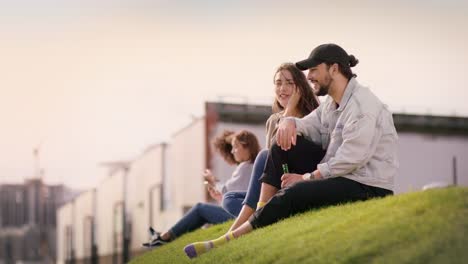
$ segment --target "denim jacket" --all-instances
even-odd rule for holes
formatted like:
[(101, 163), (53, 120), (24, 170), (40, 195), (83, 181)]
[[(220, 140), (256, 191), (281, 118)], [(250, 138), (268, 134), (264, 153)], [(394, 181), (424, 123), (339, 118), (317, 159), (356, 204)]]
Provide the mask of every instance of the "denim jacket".
[(359, 84), (353, 77), (346, 88), (340, 104), (338, 108), (331, 96), (314, 111), (302, 118), (294, 118), (298, 134), (302, 134), (306, 138), (322, 146), (326, 150), (326, 154), (317, 168), (321, 174), (325, 178), (342, 176), (361, 183), (390, 190), (394, 190), (394, 178), (398, 170), (397, 143), (398, 137), (394, 126), (392, 114), (384, 104), (367, 88)]

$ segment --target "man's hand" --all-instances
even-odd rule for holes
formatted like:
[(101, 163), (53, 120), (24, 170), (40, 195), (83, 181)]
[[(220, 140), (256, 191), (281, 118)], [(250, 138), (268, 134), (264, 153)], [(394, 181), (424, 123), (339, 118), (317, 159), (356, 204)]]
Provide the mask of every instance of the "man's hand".
[(288, 150), (292, 147), (290, 146), (296, 144), (296, 128), (295, 121), (290, 119), (283, 119), (279, 124), (276, 136), (277, 144), (284, 150)]
[(292, 184), (300, 181), (304, 181), (303, 176), (304, 175), (298, 174), (290, 173), (286, 173), (282, 175), (281, 179), (282, 183), (281, 184), (281, 188), (283, 188), (292, 185)]
[(319, 170), (316, 170), (312, 173), (313, 179), (318, 180), (323, 178)]

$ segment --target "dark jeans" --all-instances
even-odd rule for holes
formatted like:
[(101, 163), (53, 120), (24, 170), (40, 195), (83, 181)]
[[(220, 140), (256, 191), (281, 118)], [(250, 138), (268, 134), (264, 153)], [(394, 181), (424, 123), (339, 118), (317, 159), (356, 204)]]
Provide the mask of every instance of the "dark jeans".
[(375, 197), (381, 197), (392, 194), (394, 192), (384, 189), (365, 185), (343, 177), (339, 177), (320, 180), (315, 180), (299, 182), (281, 190), (282, 163), (287, 163), (289, 168), (289, 172), (301, 174), (312, 172), (317, 169), (317, 165), (323, 157), (325, 152), (321, 147), (303, 138), (298, 136), (296, 146), (294, 146), (288, 151), (283, 151), (278, 145), (273, 145), (270, 151), (264, 174), (261, 179), (265, 183), (272, 185), (279, 189), (278, 193), (274, 195), (264, 207), (256, 211), (251, 217), (249, 221), (254, 228), (266, 226), (293, 215), (299, 213), (315, 208), (360, 200), (364, 200)]
[(375, 197), (382, 197), (393, 194), (393, 192), (385, 189), (370, 186), (342, 177), (319, 180), (302, 181), (280, 190), (270, 200), (264, 207), (256, 211), (249, 220), (253, 228), (257, 228), (269, 225), (298, 213), (304, 212), (311, 209), (354, 201), (365, 200)]
[(317, 166), (324, 156), (325, 152), (322, 147), (308, 140), (301, 136), (297, 137), (296, 145), (287, 151), (283, 151), (279, 146), (275, 144), (271, 147), (267, 160), (263, 176), (261, 178), (261, 182), (269, 184), (281, 190), (281, 176), (283, 175), (282, 164), (286, 163), (290, 173), (304, 174), (308, 172), (312, 172), (317, 169)]

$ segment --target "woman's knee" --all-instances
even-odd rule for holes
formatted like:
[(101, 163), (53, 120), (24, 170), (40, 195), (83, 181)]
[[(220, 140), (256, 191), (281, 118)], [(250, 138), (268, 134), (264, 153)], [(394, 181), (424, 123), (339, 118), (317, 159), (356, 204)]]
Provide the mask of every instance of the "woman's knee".
[(246, 192), (242, 192), (232, 191), (233, 192), (228, 192), (223, 195), (223, 201), (226, 200), (226, 201), (239, 200), (243, 200), (245, 198), (246, 194)]
[(227, 201), (223, 201), (222, 208), (230, 214), (234, 216), (237, 216), (242, 206), (242, 201), (240, 200), (231, 200)]
[(199, 202), (195, 204), (191, 209), (191, 210), (196, 211), (201, 210), (199, 209), (203, 208), (203, 203)]
[(187, 211), (185, 215), (200, 215), (203, 210), (205, 205), (203, 203), (200, 202), (196, 203), (188, 212)]
[(222, 201), (222, 204), (225, 205), (241, 203), (246, 197), (246, 195), (244, 194), (231, 194), (233, 195), (225, 196), (224, 197)]
[(267, 149), (262, 149), (258, 154), (256, 158), (256, 162), (258, 161), (263, 162), (265, 161), (268, 155), (269, 150)]

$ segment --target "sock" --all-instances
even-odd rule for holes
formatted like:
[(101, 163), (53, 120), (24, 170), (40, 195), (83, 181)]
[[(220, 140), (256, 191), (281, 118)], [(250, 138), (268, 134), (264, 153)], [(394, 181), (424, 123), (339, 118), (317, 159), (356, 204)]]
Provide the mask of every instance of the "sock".
[(256, 210), (257, 210), (265, 206), (266, 204), (266, 202), (262, 202), (260, 200), (257, 204), (257, 206)]
[(184, 248), (184, 251), (189, 258), (193, 258), (207, 252), (216, 247), (218, 247), (228, 242), (234, 238), (233, 232), (230, 232), (216, 239), (207, 241), (200, 242), (196, 242), (188, 245)]

